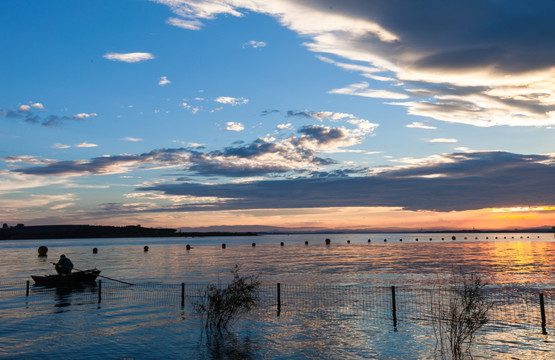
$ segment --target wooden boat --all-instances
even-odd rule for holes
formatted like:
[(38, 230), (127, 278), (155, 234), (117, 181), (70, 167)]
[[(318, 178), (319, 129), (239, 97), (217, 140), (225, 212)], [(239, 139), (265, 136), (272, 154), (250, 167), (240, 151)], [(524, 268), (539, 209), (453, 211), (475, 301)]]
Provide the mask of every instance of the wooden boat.
[(101, 271), (96, 269), (90, 270), (73, 272), (69, 274), (59, 274), (53, 275), (37, 276), (33, 275), (31, 276), (34, 281), (36, 286), (53, 287), (57, 288), (60, 287), (78, 287), (84, 284), (94, 284), (96, 279)]

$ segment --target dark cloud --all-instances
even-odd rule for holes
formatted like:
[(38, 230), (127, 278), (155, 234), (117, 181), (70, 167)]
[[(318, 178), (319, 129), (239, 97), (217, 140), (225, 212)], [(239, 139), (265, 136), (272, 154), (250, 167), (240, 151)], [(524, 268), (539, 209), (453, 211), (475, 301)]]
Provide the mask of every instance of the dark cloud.
[[(373, 176), (361, 177), (315, 177), (233, 184), (207, 185), (191, 183), (169, 184), (139, 188), (138, 191), (160, 191), (168, 195), (184, 195), (236, 199), (212, 204), (211, 210), (330, 207), (374, 207), (378, 206), (399, 207), (410, 210), (456, 211), (498, 207), (551, 205), (555, 203), (555, 196), (552, 181), (555, 177), (555, 157), (544, 155), (523, 155), (504, 152), (477, 152), (448, 154), (443, 162), (427, 165), (410, 167), (403, 169), (391, 169)], [(204, 210), (194, 206), (181, 206), (175, 210)]]
[(23, 118), (25, 117), (25, 113), (23, 112), (11, 110), (8, 110), (5, 116), (7, 117), (5, 118)]
[(445, 64), (449, 64), (449, 67), (456, 68), (479, 68), (490, 64), (498, 59), (508, 55), (503, 49), (496, 47), (490, 47), (488, 48), (479, 48), (463, 49), (452, 51), (446, 51), (432, 54), (432, 55), (422, 58), (415, 63), (416, 66), (423, 68), (438, 68), (445, 67)]
[(183, 170), (204, 176), (226, 176), (230, 177), (270, 175), (291, 172), (305, 173), (312, 170), (316, 167), (335, 164), (335, 160), (318, 157), (316, 153), (317, 148), (313, 144), (325, 145), (337, 139), (342, 139), (346, 136), (342, 130), (337, 131), (332, 128), (313, 128), (308, 127), (301, 130), (304, 135), (299, 138), (293, 137), (276, 142), (259, 139), (247, 144), (239, 142), (234, 146), (227, 147), (222, 150), (204, 152), (197, 148), (179, 148), (154, 150), (147, 153), (96, 157), (87, 161), (51, 161), (47, 164), (40, 166), (28, 166), (15, 169), (12, 171), (32, 175), (42, 175), (46, 176), (61, 175), (113, 174), (126, 172), (133, 168), (145, 168), (172, 165), (181, 165)]
[(291, 110), (287, 111), (287, 117), (294, 117), (309, 118), (313, 118), (313, 117), (312, 113), (304, 111), (294, 111)]
[(321, 144), (326, 144), (334, 142), (345, 139), (349, 135), (347, 135), (345, 130), (338, 128), (328, 128), (323, 126), (316, 125), (312, 125), (308, 126), (303, 126), (298, 132), (304, 134), (312, 139)]
[[(4, 117), (11, 119), (21, 119), (25, 122), (32, 124), (39, 124), (46, 127), (56, 127), (61, 125), (65, 122), (72, 120), (78, 120), (83, 118), (76, 116), (71, 117), (67, 116), (50, 115), (44, 116), (35, 112), (28, 110), (8, 110)], [(0, 116), (2, 116), (4, 112), (0, 111)]]
[[(329, 91), (333, 94), (344, 94), (374, 98), (391, 98), (407, 101), (408, 92), (413, 95), (410, 101), (390, 103), (407, 107), (409, 114), (450, 122), (479, 126), (554, 126), (553, 100), (555, 77), (552, 70), (555, 66), (555, 2), (551, 0), (427, 0), (296, 0), (273, 2), (258, 0), (239, 2), (225, 1), (226, 7), (214, 7), (207, 3), (191, 0), (165, 1), (178, 16), (200, 21), (217, 15), (256, 12), (275, 17), (281, 23), (307, 40), (303, 44), (311, 51), (326, 55), (326, 61), (348, 70), (357, 71), (381, 84), (374, 89), (360, 82)], [(442, 81), (451, 89), (450, 99), (426, 91)], [(321, 120), (324, 115), (302, 111), (287, 111), (287, 117), (314, 118)], [(421, 92), (412, 92), (408, 84), (412, 81), (422, 82)], [(424, 99), (417, 96), (424, 93)]]
[[(41, 122), (41, 125), (47, 127), (55, 127), (60, 125), (64, 122), (68, 120), (71, 120), (73, 118), (66, 116), (62, 116), (62, 117), (54, 115), (49, 115), (44, 119), (40, 120), (40, 119), (36, 122)], [(37, 117), (38, 119), (38, 116), (34, 116)]]
[[(202, 175), (220, 175), (233, 177), (248, 176), (260, 176), (270, 174), (274, 174), (292, 172), (304, 172), (303, 168), (303, 164), (307, 166), (320, 166), (334, 164), (334, 160), (321, 158), (317, 156), (314, 150), (307, 149), (303, 148), (300, 144), (296, 144), (296, 138), (292, 138), (290, 142), (280, 143), (269, 142), (259, 138), (252, 143), (240, 146), (227, 147), (220, 151), (214, 151), (206, 153), (194, 152), (190, 159), (191, 165), (188, 169)], [(268, 158), (281, 160), (277, 161), (265, 160)], [(288, 145), (294, 145), (294, 147)]]
[(280, 113), (280, 110), (270, 109), (268, 110), (266, 110), (262, 111), (261, 116), (265, 116), (276, 113)]
[(310, 0), (304, 2), (319, 10), (345, 14), (351, 17), (369, 19), (398, 35), (401, 42), (389, 50), (399, 54), (403, 52), (413, 51), (429, 55), (416, 62), (416, 66), (457, 69), (493, 65), (502, 71), (513, 72), (522, 72), (553, 66), (555, 59), (555, 23), (552, 18), (555, 13), (555, 2), (547, 0), (540, 0), (532, 2), (525, 0), (497, 1), (493, 0), (424, 0), (416, 1), (394, 0), (349, 0), (345, 1), (325, 0)]
[(312, 172), (308, 175), (312, 178), (344, 178), (353, 175), (360, 175), (366, 172), (367, 170), (368, 169), (364, 169), (360, 168), (362, 169), (340, 169), (329, 171), (322, 171)]
[(128, 167), (137, 167), (151, 165), (157, 165), (184, 164), (188, 156), (187, 150), (182, 148), (170, 149), (154, 150), (150, 152), (138, 155), (124, 155), (96, 157), (89, 161), (52, 161), (48, 164), (44, 166), (18, 168), (12, 171), (30, 175), (41, 175), (45, 176), (62, 175), (108, 174), (120, 173), (125, 172)]

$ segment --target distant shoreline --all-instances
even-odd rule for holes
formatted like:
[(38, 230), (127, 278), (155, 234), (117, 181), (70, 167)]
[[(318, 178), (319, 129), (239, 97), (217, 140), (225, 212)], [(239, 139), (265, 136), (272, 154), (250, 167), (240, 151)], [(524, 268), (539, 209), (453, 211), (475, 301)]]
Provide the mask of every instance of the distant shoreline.
[(224, 237), (243, 236), (311, 234), (363, 234), (370, 233), (377, 234), (398, 233), (413, 234), (430, 233), (504, 233), (552, 233), (553, 231), (546, 228), (513, 230), (441, 230), (419, 231), (402, 230), (380, 231), (368, 229), (364, 230), (351, 230), (345, 229), (341, 230), (287, 231), (261, 231), (257, 232), (251, 231), (179, 231), (175, 229), (141, 227), (140, 225), (118, 227), (114, 226), (79, 225), (59, 225), (25, 226), (21, 224), (11, 227), (5, 226), (0, 229), (0, 240), (76, 239), (93, 238), (129, 238), (152, 237), (205, 237), (220, 236)]
[(146, 228), (139, 225), (118, 227), (113, 226), (73, 225), (56, 225), (34, 226), (26, 226), (19, 225), (12, 227), (4, 227), (0, 229), (0, 240), (32, 240), (73, 239), (96, 238), (129, 238), (152, 237), (197, 237), (220, 236), (255, 236), (259, 234), (252, 232), (227, 232), (223, 231), (207, 232), (179, 232), (175, 229), (155, 228)]

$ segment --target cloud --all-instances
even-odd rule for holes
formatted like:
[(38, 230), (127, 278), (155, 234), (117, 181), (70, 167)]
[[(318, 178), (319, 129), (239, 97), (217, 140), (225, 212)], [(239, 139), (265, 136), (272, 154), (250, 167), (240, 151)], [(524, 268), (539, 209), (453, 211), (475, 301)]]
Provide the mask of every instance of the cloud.
[(455, 143), (459, 141), (457, 139), (447, 138), (435, 138), (433, 139), (428, 139), (427, 142), (432, 143)]
[(56, 144), (52, 145), (52, 148), (57, 149), (66, 149), (71, 147), (71, 146), (59, 143), (54, 143)]
[(233, 106), (247, 104), (249, 100), (244, 98), (237, 98), (222, 96), (221, 96), (217, 98), (213, 101), (223, 104), (229, 104)]
[(211, 184), (186, 183), (164, 184), (141, 187), (137, 191), (145, 192), (152, 191), (161, 192), (166, 195), (210, 196), (234, 200), (216, 203), (207, 208), (188, 206), (179, 207), (176, 211), (292, 208), (330, 207), (399, 207), (409, 210), (457, 211), (490, 208), (502, 208), (518, 206), (538, 206), (555, 204), (555, 194), (552, 190), (552, 180), (555, 175), (555, 155), (523, 155), (497, 151), (484, 152), (443, 154), (441, 161), (430, 161), (411, 166), (386, 169), (374, 175), (362, 177), (323, 177), (257, 181), (245, 183)]
[(125, 138), (120, 139), (124, 141), (135, 142), (139, 142), (143, 140), (141, 138), (127, 137), (123, 137)]
[(0, 198), (0, 214), (3, 213), (10, 214), (8, 213), (18, 212), (22, 210), (34, 208), (39, 208), (47, 206), (52, 210), (59, 210), (74, 204), (65, 202), (78, 199), (74, 194), (50, 195), (27, 194), (16, 199), (4, 199)]
[(164, 86), (171, 83), (171, 81), (167, 79), (167, 77), (166, 76), (162, 76), (160, 79), (160, 81), (158, 83), (159, 86)]
[[(360, 144), (371, 135), (378, 125), (350, 114), (326, 112), (307, 112), (313, 114), (326, 114), (322, 121), (338, 122), (343, 121), (343, 126), (307, 125), (300, 127), (296, 133), (285, 138), (276, 139), (271, 136), (256, 139), (250, 143), (239, 142), (221, 150), (205, 151), (201, 144), (194, 144), (185, 148), (161, 149), (138, 155), (130, 154), (97, 157), (89, 160), (57, 161), (41, 164), (23, 163), (29, 166), (16, 167), (13, 171), (19, 173), (44, 176), (65, 175), (71, 176), (116, 174), (125, 173), (135, 169), (143, 170), (179, 167), (183, 172), (203, 176), (211, 176), (216, 175), (232, 177), (257, 176), (273, 176), (298, 173), (299, 174), (320, 171), (322, 167), (336, 164), (335, 160), (322, 157), (319, 153), (343, 152), (349, 147)], [(241, 123), (230, 122), (225, 125), (228, 130), (239, 131), (245, 129)], [(286, 124), (281, 128), (293, 129), (291, 124)], [(80, 146), (94, 145), (84, 142)]]
[(73, 118), (78, 119), (82, 119), (80, 120), (86, 119), (91, 117), (95, 117), (98, 115), (95, 113), (81, 113), (73, 115)]
[(196, 20), (185, 20), (178, 18), (171, 17), (166, 20), (167, 24), (185, 29), (192, 30), (200, 30), (202, 24), (200, 21)]
[(21, 163), (37, 165), (42, 165), (49, 164), (55, 162), (55, 160), (47, 159), (42, 159), (35, 156), (25, 155), (21, 155), (23, 156), (10, 156), (3, 158), (4, 161), (8, 163)]
[(262, 41), (259, 41), (251, 40), (248, 42), (243, 44), (243, 48), (248, 47), (257, 48), (261, 47), (265, 47), (267, 45), (266, 42)]
[(132, 63), (140, 62), (148, 60), (155, 59), (155, 57), (153, 54), (144, 52), (135, 52), (131, 53), (106, 53), (103, 57), (109, 60), (115, 61), (119, 61), (123, 62)]
[(410, 97), (408, 95), (401, 93), (385, 90), (381, 90), (369, 89), (369, 84), (366, 82), (360, 82), (362, 83), (348, 85), (348, 87), (330, 90), (329, 93), (334, 94), (356, 95), (357, 96), (372, 98), (399, 99), (407, 99)]
[(64, 175), (71, 176), (94, 175), (104, 175), (125, 173), (138, 168), (146, 170), (163, 167), (172, 167), (178, 165), (185, 165), (190, 157), (190, 152), (186, 149), (181, 148), (177, 149), (170, 149), (154, 150), (150, 152), (137, 155), (129, 155), (103, 156), (94, 158), (88, 161), (81, 160), (63, 161), (52, 161), (43, 166), (20, 167), (12, 170), (14, 173), (30, 175), (45, 176)]
[[(555, 24), (549, 15), (555, 13), (555, 3), (548, 1), (536, 1), (532, 7), (526, 0), (501, 1), (425, 0), (416, 2), (378, 1), (360, 1), (240, 0), (155, 0), (170, 7), (177, 17), (186, 21), (200, 21), (214, 18), (219, 15), (244, 16), (254, 12), (274, 17), (281, 24), (304, 38), (307, 49), (319, 54), (320, 59), (348, 71), (359, 72), (361, 76), (381, 82), (380, 89), (372, 88), (363, 82), (332, 90), (331, 93), (376, 98), (410, 100), (391, 104), (405, 107), (409, 114), (438, 120), (475, 126), (555, 126), (555, 39), (551, 34), (555, 33)], [(410, 93), (416, 87), (422, 91)], [(384, 86), (395, 86), (394, 90)]]
[(67, 179), (56, 177), (33, 176), (21, 173), (16, 171), (0, 170), (0, 195), (5, 194), (11, 194), (18, 191), (46, 187), (54, 185), (67, 185)]
[(410, 128), (414, 128), (432, 130), (437, 129), (437, 127), (433, 126), (427, 125), (421, 122), (413, 122), (413, 123), (405, 125), (405, 127)]
[(286, 123), (288, 124), (278, 124), (277, 127), (278, 129), (283, 130), (290, 129), (288, 130), (293, 129), (293, 127), (291, 123)]
[(240, 123), (236, 122), (228, 122), (224, 125), (226, 125), (226, 130), (231, 131), (239, 132), (244, 130), (244, 125)]
[(270, 110), (265, 110), (261, 112), (261, 116), (265, 116), (276, 113), (280, 113), (280, 110), (272, 109), (268, 109)]
[(66, 115), (61, 116), (52, 114), (45, 116), (41, 114), (40, 115), (32, 111), (34, 109), (44, 110), (44, 105), (38, 103), (34, 103), (30, 105), (22, 105), (16, 110), (11, 109), (4, 113), (0, 108), (0, 115), (10, 119), (21, 119), (25, 122), (33, 124), (40, 124), (46, 127), (54, 127), (62, 125), (65, 122), (69, 120), (83, 120), (92, 117), (96, 117), (97, 113), (80, 113), (76, 114), (71, 117)]
[(85, 148), (98, 147), (98, 145), (96, 144), (89, 143), (85, 142), (81, 142), (83, 143), (75, 144), (75, 147), (81, 148)]
[(29, 117), (25, 120), (26, 122), (35, 123), (41, 122), (41, 125), (47, 127), (55, 127), (59, 126), (66, 121), (72, 119), (68, 116), (64, 116), (50, 115), (41, 120), (38, 116)]
[[(179, 105), (185, 109), (189, 110), (194, 114), (195, 114), (202, 109), (199, 107), (194, 107), (188, 104), (188, 103), (184, 101)], [(211, 111), (214, 112), (215, 110)]]

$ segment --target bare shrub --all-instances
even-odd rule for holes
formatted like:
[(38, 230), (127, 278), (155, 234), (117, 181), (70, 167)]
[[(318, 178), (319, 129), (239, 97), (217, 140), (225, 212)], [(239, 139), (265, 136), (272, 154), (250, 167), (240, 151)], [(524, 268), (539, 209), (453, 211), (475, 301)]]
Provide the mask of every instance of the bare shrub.
[(259, 300), (259, 292), (260, 282), (257, 276), (240, 276), (238, 264), (232, 271), (233, 279), (226, 287), (222, 283), (214, 284), (209, 284), (201, 295), (200, 300), (194, 304), (195, 311), (203, 316), (204, 321), (207, 328), (220, 330), (225, 329), (236, 319), (240, 316), (247, 313), (257, 305)]
[(489, 320), (488, 315), (491, 305), (484, 294), (484, 288), (487, 284), (478, 276), (474, 274), (468, 275), (454, 275), (450, 285), (440, 285), (436, 292), (437, 296), (432, 304), (432, 320), (436, 342), (436, 354), (443, 359), (472, 359), (471, 349), (477, 333)]

